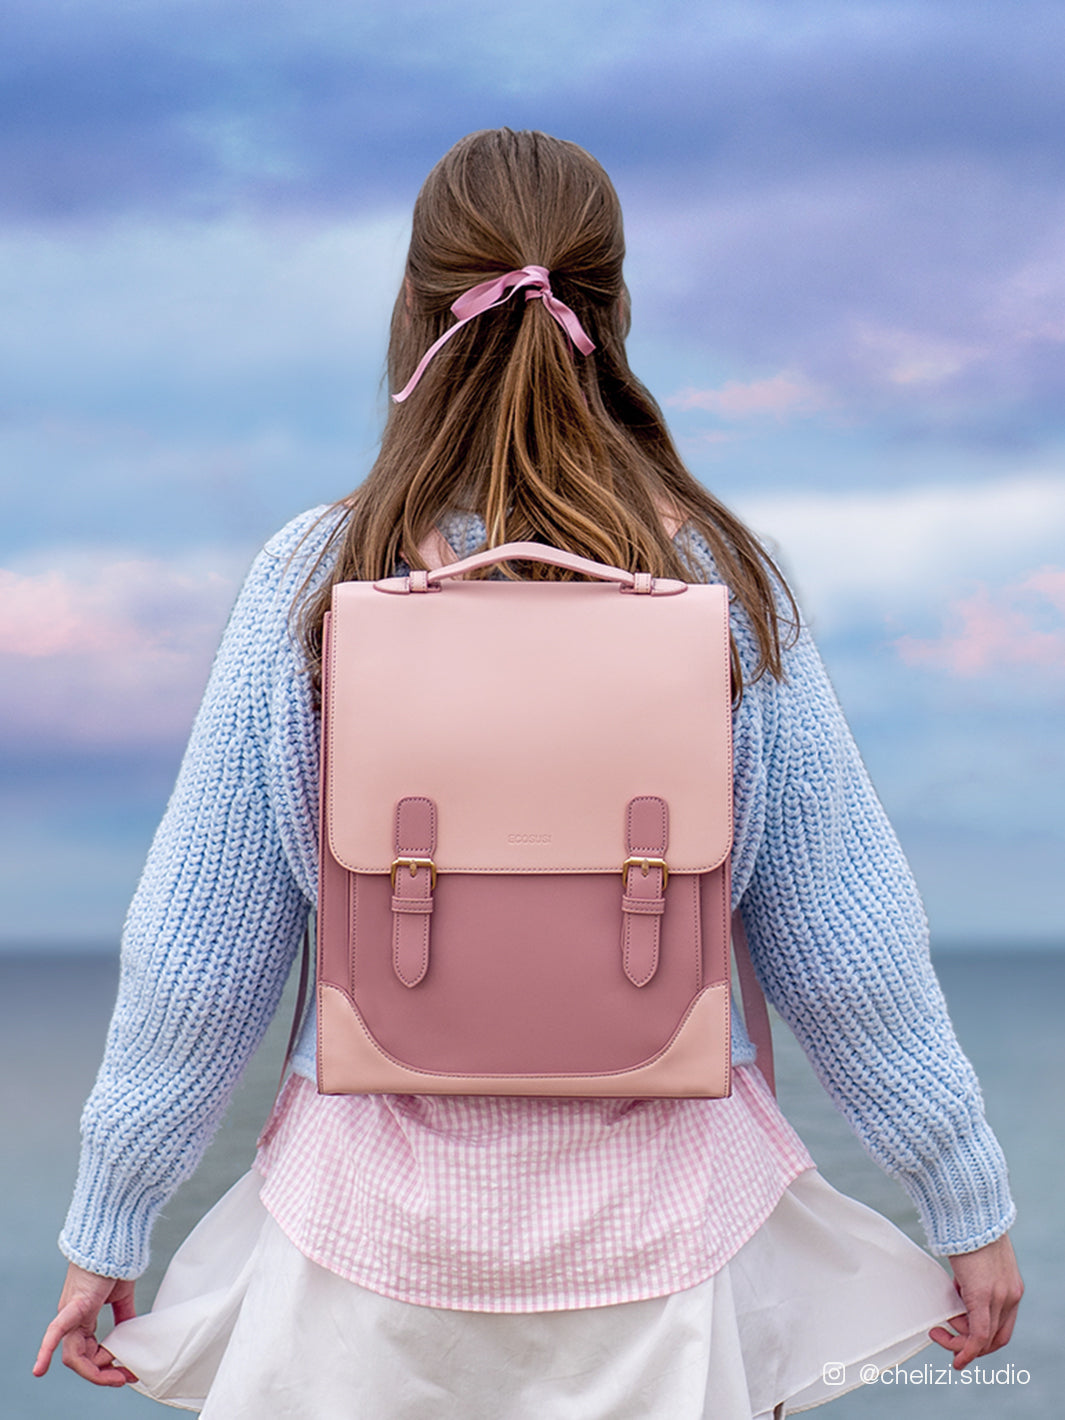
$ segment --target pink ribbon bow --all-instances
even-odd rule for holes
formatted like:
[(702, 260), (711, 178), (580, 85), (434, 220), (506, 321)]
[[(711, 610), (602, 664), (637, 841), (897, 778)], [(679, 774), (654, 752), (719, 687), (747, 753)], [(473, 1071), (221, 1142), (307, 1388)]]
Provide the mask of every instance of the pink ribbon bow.
[(586, 355), (590, 354), (596, 347), (583, 328), (573, 310), (552, 294), (547, 268), (535, 265), (529, 266), (483, 282), (464, 292), (451, 306), (452, 313), (458, 318), (457, 323), (436, 340), (423, 356), (406, 386), (391, 397), (395, 403), (402, 403), (411, 394), (432, 358), (453, 335), (472, 319), (486, 311), (502, 304), (516, 291), (524, 288), (526, 300), (541, 299), (552, 316), (565, 331), (576, 348)]

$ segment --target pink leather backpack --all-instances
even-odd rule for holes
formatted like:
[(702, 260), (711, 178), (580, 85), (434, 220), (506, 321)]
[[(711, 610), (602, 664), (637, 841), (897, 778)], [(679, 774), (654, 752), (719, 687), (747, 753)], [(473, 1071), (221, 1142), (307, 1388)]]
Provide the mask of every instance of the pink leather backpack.
[[(425, 573), (335, 586), (324, 651), (320, 886), (317, 938), (318, 1080), (320, 1091), (592, 1096), (723, 1096), (730, 1090), (729, 856), (732, 834), (731, 707), (727, 591), (604, 566), (540, 544), (514, 542)], [(463, 580), (463, 574), (514, 559), (573, 569), (587, 581)], [(768, 1038), (765, 1010), (744, 951), (738, 954), (749, 1027)]]

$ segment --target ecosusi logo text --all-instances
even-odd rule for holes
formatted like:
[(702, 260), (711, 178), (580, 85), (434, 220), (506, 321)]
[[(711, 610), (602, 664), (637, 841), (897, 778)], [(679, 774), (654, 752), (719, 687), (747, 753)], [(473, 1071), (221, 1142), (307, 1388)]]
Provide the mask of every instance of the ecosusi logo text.
[(546, 844), (551, 842), (551, 834), (523, 833), (512, 833), (507, 835), (507, 842), (510, 844), (519, 844), (523, 845), (534, 844)]

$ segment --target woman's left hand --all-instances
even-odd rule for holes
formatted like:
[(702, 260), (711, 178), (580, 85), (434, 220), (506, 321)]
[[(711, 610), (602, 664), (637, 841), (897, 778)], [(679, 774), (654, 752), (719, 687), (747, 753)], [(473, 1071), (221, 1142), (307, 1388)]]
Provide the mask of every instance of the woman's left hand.
[(954, 1333), (941, 1326), (934, 1328), (929, 1334), (931, 1339), (954, 1353), (953, 1366), (959, 1370), (976, 1358), (1005, 1346), (1012, 1335), (1018, 1308), (1024, 1289), (1008, 1234), (971, 1253), (954, 1255), (949, 1258), (956, 1284), (965, 1311), (949, 1320)]
[(56, 1316), (46, 1330), (33, 1370), (35, 1376), (43, 1376), (48, 1369), (54, 1352), (62, 1341), (63, 1364), (95, 1385), (116, 1387), (138, 1379), (133, 1373), (115, 1363), (113, 1355), (97, 1341), (95, 1333), (99, 1313), (104, 1306), (111, 1305), (116, 1325), (135, 1316), (133, 1280), (109, 1278), (84, 1270), (71, 1262), (59, 1301)]

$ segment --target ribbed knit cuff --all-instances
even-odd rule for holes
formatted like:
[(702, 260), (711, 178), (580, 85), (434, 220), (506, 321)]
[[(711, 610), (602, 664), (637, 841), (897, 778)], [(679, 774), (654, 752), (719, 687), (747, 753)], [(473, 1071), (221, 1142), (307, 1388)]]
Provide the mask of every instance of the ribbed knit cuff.
[(1002, 1236), (1012, 1225), (1017, 1214), (1009, 1189), (1007, 1170), (1003, 1153), (990, 1126), (981, 1118), (971, 1133), (952, 1153), (942, 1154), (919, 1170), (901, 1171), (896, 1175), (914, 1202), (931, 1251), (938, 1256), (973, 1252)]
[(103, 1151), (87, 1143), (83, 1148), (80, 1168), (73, 1198), (59, 1242), (61, 1252), (78, 1266), (107, 1277), (130, 1279), (140, 1276), (148, 1267), (150, 1231), (168, 1195), (156, 1182), (126, 1176)]

